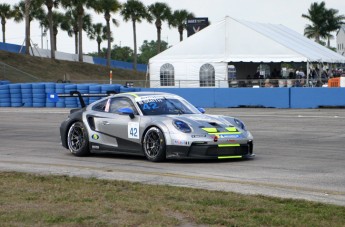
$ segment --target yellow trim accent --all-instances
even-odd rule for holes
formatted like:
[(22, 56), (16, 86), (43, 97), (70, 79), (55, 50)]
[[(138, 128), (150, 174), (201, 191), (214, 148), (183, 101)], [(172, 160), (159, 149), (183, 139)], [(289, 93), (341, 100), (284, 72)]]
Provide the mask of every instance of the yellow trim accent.
[(132, 93), (131, 93), (127, 93), (135, 97), (136, 98), (140, 97), (136, 94)]
[(241, 134), (241, 132), (218, 132), (216, 133), (209, 133), (209, 134), (218, 136), (222, 134), (225, 135), (232, 135)]
[(239, 144), (219, 144), (218, 147), (238, 147), (241, 145)]
[(218, 156), (218, 159), (231, 159), (242, 158), (242, 156)]
[(209, 133), (216, 133), (217, 131), (217, 129), (215, 128), (201, 128), (204, 130)]
[(237, 132), (238, 131), (236, 127), (227, 127), (226, 130), (228, 130), (230, 132)]

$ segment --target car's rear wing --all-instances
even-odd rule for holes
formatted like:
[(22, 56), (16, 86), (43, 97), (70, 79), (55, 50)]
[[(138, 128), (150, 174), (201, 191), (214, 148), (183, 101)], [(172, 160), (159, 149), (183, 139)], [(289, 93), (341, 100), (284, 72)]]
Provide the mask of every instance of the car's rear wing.
[(57, 102), (60, 96), (61, 97), (77, 97), (79, 100), (80, 104), (82, 108), (86, 107), (83, 97), (106, 97), (115, 94), (119, 93), (115, 91), (108, 91), (105, 93), (81, 93), (78, 91), (70, 91), (69, 93), (51, 94), (48, 95), (49, 99), (54, 102)]

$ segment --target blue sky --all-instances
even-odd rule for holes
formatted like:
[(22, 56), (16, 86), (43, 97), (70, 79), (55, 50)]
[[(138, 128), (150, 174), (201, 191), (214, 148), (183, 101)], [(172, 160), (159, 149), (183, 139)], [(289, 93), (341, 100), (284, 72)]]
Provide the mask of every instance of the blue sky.
[[(282, 24), (303, 35), (304, 26), (309, 22), (300, 16), (307, 12), (312, 2), (320, 2), (322, 1), (299, 0), (202, 0), (161, 0), (158, 2), (166, 2), (173, 10), (184, 9), (194, 13), (198, 17), (208, 17), (211, 23), (218, 22), (228, 16), (240, 19), (264, 23)], [(120, 21), (120, 25), (116, 27), (112, 24), (111, 29), (115, 37), (113, 44), (133, 47), (132, 23), (128, 22), (124, 22), (119, 14), (116, 14), (112, 17)], [(22, 45), (25, 35), (24, 30), (25, 25), (24, 22), (18, 24), (9, 19), (6, 24), (6, 42)], [(156, 40), (156, 29), (154, 25), (144, 22), (137, 25), (137, 34), (138, 47), (142, 44), (144, 40)], [(59, 31), (58, 35), (57, 50), (69, 53), (74, 53), (74, 38), (69, 37), (65, 32)], [(165, 22), (162, 31), (162, 40), (167, 41), (169, 45), (173, 45), (179, 42), (179, 35), (176, 28), (169, 28)], [(340, 14), (345, 14), (345, 0), (325, 0), (326, 6), (328, 8), (338, 9)], [(41, 30), (37, 22), (33, 22), (31, 26), (31, 37), (34, 43), (41, 47)], [(97, 51), (97, 43), (88, 39), (84, 32), (83, 41), (83, 47), (84, 53), (93, 52)], [(92, 15), (93, 23), (101, 22), (105, 24), (104, 15), (99, 15), (89, 11)], [(19, 2), (19, 0), (0, 0), (0, 3), (7, 3), (12, 5)], [(47, 48), (47, 40), (49, 46), (49, 38), (43, 36), (43, 48)], [(159, 1), (149, 0), (141, 0), (146, 5)], [(330, 44), (335, 47), (335, 38)], [(101, 47), (106, 47), (105, 41)], [(183, 35), (186, 39), (186, 30)], [(126, 1), (120, 0), (121, 3)]]

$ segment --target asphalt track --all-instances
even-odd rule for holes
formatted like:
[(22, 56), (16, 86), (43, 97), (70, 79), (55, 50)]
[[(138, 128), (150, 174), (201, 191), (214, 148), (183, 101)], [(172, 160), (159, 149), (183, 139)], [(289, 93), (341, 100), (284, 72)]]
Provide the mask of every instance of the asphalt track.
[(53, 174), (110, 179), (133, 181), (151, 184), (164, 184), (197, 188), (238, 192), (248, 194), (258, 194), (288, 198), (302, 199), (335, 204), (345, 206), (345, 109), (256, 109), (207, 109), (208, 114), (220, 114), (236, 116), (243, 120), (254, 136), (254, 149), (257, 156), (252, 160), (192, 161), (184, 160), (177, 160), (160, 163), (152, 163), (141, 157), (117, 155), (98, 155), (81, 158), (72, 156), (68, 151), (61, 147), (59, 139), (59, 126), (68, 114), (69, 109), (47, 108), (38, 109), (32, 108), (0, 108), (0, 171), (18, 171), (45, 174)]

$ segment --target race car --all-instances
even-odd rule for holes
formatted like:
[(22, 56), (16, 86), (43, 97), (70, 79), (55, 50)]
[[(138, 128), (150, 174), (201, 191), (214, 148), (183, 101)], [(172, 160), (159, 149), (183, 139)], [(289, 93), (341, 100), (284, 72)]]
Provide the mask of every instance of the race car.
[(253, 137), (241, 120), (228, 116), (209, 115), (205, 113), (204, 109), (195, 107), (190, 103), (178, 95), (159, 92), (135, 92), (131, 93), (122, 93), (108, 96), (79, 109), (71, 109), (70, 114), (60, 127), (60, 134), (62, 145), (74, 155), (79, 156), (86, 156), (91, 153), (104, 152), (111, 152), (123, 154), (145, 155), (148, 160), (155, 162), (163, 161), (167, 158), (215, 159), (250, 158), (256, 156), (253, 152)]

